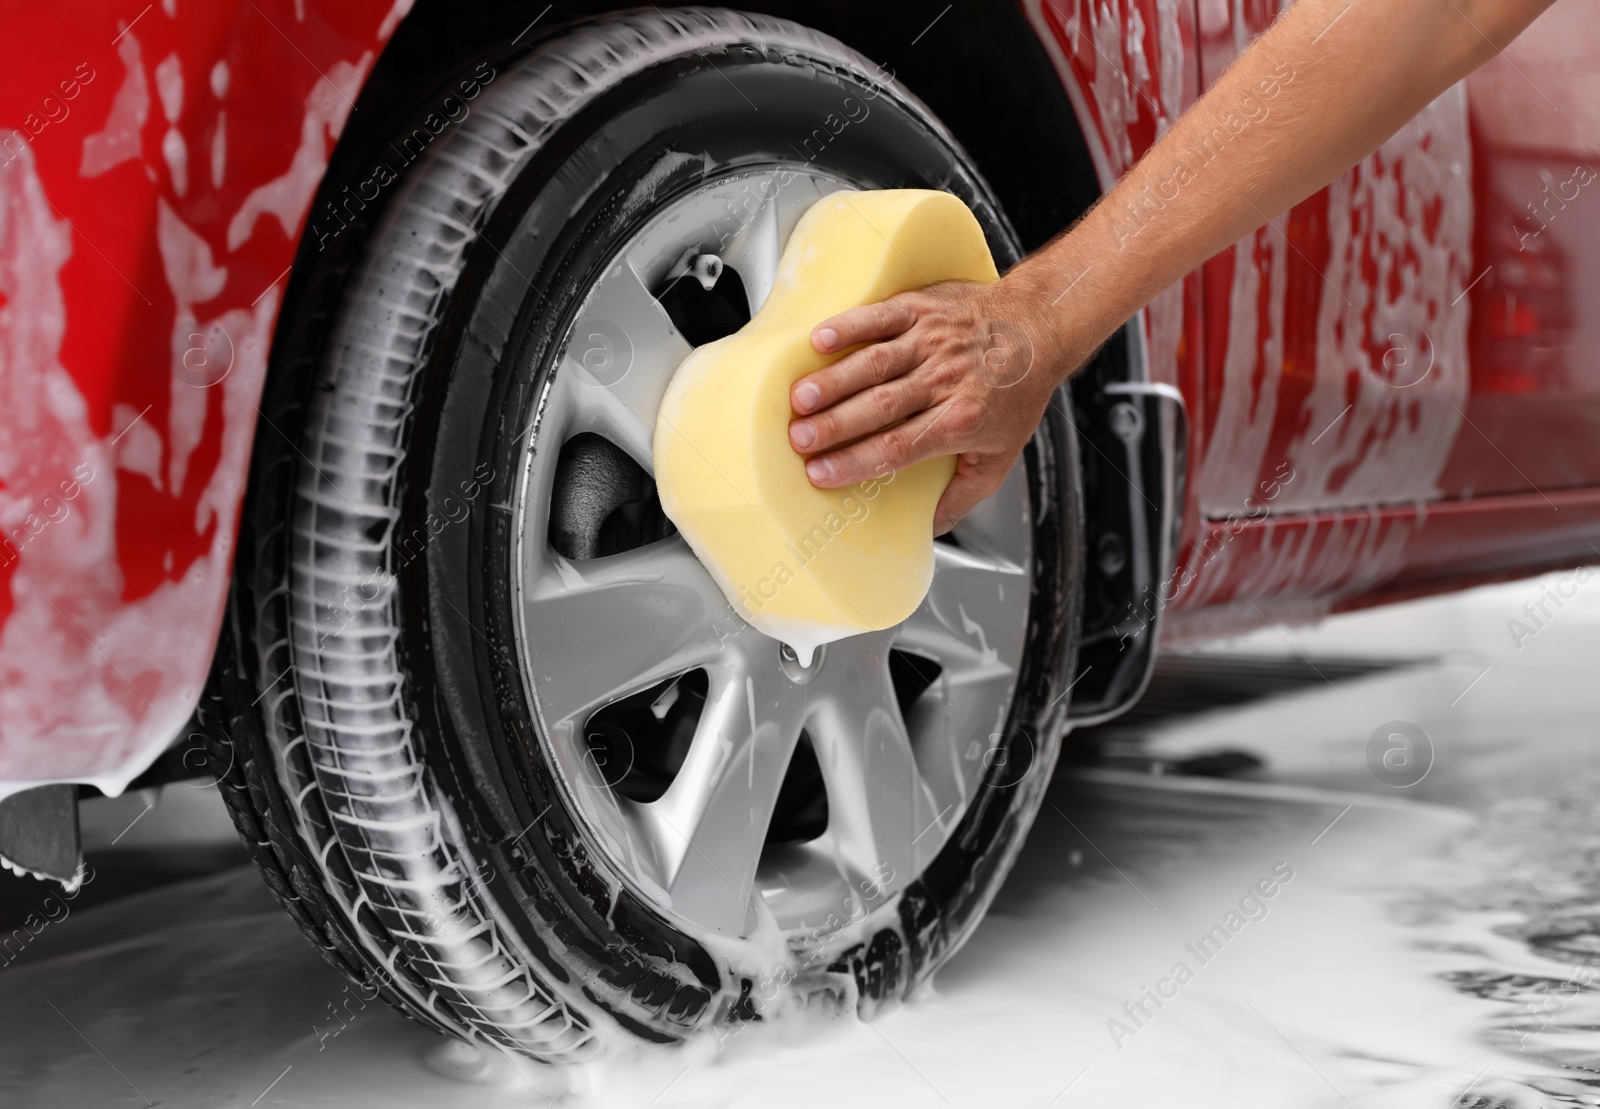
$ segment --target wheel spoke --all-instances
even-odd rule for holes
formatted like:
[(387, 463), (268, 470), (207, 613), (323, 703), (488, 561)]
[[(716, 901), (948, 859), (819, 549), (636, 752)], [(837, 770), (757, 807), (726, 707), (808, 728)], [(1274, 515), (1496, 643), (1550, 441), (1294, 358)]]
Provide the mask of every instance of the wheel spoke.
[(626, 553), (575, 563), (545, 549), (548, 565), (523, 598), (525, 638), (549, 727), (578, 729), (597, 708), (717, 658), (725, 635), (741, 630), (740, 622), (683, 538), (675, 536)]
[(599, 282), (575, 322), (559, 374), (575, 405), (571, 432), (592, 431), (613, 441), (653, 475), (651, 443), (661, 399), (675, 369), (692, 350), (628, 259), (619, 259)]
[(770, 294), (785, 236), (780, 236), (778, 194), (780, 188), (775, 175), (767, 174), (741, 181), (729, 199), (735, 206), (736, 229), (722, 253), (723, 261), (739, 274), (743, 283), (749, 308), (753, 316)]
[(742, 277), (750, 312), (755, 313), (766, 300), (774, 283), (783, 247), (801, 216), (820, 197), (843, 186), (786, 171), (756, 175), (729, 183), (727, 201), (733, 214), (733, 229), (722, 252), (723, 260)]
[(1025, 602), (1029, 583), (1024, 569), (1002, 558), (972, 552), (942, 544), (935, 544), (935, 570), (928, 596), (897, 633), (897, 641), (908, 649), (932, 656), (953, 676), (981, 678), (998, 669), (1009, 675), (1010, 669), (1003, 660), (1015, 656), (1012, 649), (1025, 635), (1026, 604), (1018, 604), (1018, 593)]
[[(982, 774), (982, 757), (988, 746), (969, 733), (973, 713), (970, 700), (960, 695), (952, 702), (950, 684), (942, 674), (903, 714), (917, 764), (937, 812), (960, 813)], [(942, 844), (946, 832), (937, 828), (927, 832), (918, 843), (919, 850), (926, 846), (936, 848)], [(941, 829), (953, 825), (953, 821), (941, 821)]]
[(828, 795), (830, 833), (844, 869), (854, 883), (865, 879), (890, 892), (914, 878), (925, 832), (940, 842), (941, 807), (919, 770), (904, 720), (900, 714), (888, 666), (886, 638), (875, 633), (830, 644), (826, 670), (813, 687), (813, 736)]
[(714, 668), (706, 705), (684, 764), (663, 798), (640, 809), (640, 823), (650, 831), (673, 910), (727, 935), (744, 936), (754, 924), (753, 881), (773, 809), (799, 735), (804, 705), (798, 689), (771, 666), (746, 665)]
[(1026, 634), (1026, 606), (1017, 599), (1025, 599), (1029, 581), (1024, 571), (1005, 559), (939, 544), (935, 549), (935, 574), (928, 598), (897, 632), (896, 647), (936, 660), (942, 669), (938, 679), (909, 710), (908, 723), (920, 765), (940, 806), (968, 800), (988, 767), (989, 753), (999, 742), (992, 738), (1003, 730), (1016, 670), (1007, 660), (1017, 658)]

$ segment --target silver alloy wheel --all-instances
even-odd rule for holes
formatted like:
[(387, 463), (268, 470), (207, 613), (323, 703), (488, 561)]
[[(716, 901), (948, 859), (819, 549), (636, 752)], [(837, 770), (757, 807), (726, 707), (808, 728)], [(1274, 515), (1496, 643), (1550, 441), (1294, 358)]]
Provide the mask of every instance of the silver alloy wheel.
[[(685, 270), (705, 283), (718, 267), (701, 256), (713, 253), (739, 276), (752, 313), (771, 289), (781, 248), (802, 212), (823, 194), (858, 185), (799, 167), (767, 163), (704, 184), (652, 215), (604, 268), (579, 310), (528, 429), (515, 503), (518, 652), (546, 749), (574, 809), (624, 880), (672, 917), (700, 931), (735, 937), (752, 935), (767, 912), (784, 932), (818, 923), (831, 913), (857, 920), (913, 881), (941, 850), (991, 768), (1011, 703), (1026, 635), (1033, 559), (1028, 489), (1020, 464), (998, 493), (957, 526), (954, 544), (937, 544), (934, 582), (924, 604), (902, 626), (830, 644), (809, 666), (740, 619), (680, 535), (596, 558), (566, 558), (548, 540), (561, 446), (585, 431), (608, 439), (652, 475), (651, 444), (660, 399), (675, 368), (692, 349), (651, 291)], [(589, 740), (590, 720), (605, 707), (698, 670), (706, 675), (705, 702), (681, 766), (659, 799), (634, 801), (615, 791), (616, 769), (599, 764)], [(802, 730), (811, 738), (826, 791), (829, 817), (823, 835), (796, 846), (764, 851), (769, 822)], [(937, 678), (903, 712), (891, 674), (891, 649)], [(655, 701), (669, 706), (679, 687), (673, 683)]]

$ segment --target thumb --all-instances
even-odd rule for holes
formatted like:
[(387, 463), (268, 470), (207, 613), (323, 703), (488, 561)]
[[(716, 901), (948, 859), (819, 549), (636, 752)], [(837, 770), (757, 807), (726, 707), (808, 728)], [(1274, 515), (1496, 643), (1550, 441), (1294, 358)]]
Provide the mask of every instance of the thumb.
[(996, 491), (1004, 481), (1006, 469), (997, 456), (969, 452), (959, 457), (956, 472), (947, 486), (935, 510), (933, 531), (935, 536), (942, 535), (951, 530), (955, 524), (978, 504)]

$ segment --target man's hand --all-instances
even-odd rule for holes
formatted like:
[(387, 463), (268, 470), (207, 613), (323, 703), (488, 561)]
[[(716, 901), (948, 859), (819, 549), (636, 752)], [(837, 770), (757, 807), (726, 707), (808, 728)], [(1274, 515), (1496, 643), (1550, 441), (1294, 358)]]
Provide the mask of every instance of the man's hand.
[(946, 454), (958, 455), (957, 471), (936, 508), (934, 534), (946, 532), (969, 510), (998, 489), (1043, 416), (1053, 392), (1064, 377), (1060, 337), (1027, 297), (1000, 282), (989, 285), (949, 282), (848, 311), (822, 322), (812, 331), (811, 344), (820, 354), (859, 348), (792, 385), (790, 439), (795, 451), (808, 456), (807, 475), (818, 488), (839, 488)]

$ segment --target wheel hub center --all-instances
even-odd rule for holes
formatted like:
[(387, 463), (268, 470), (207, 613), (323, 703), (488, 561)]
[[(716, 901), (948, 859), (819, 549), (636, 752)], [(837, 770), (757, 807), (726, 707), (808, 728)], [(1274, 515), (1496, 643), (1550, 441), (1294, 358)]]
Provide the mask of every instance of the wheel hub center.
[(802, 664), (793, 648), (786, 644), (779, 644), (779, 667), (790, 680), (797, 684), (805, 684), (813, 680), (820, 671), (824, 663), (826, 654), (826, 645), (820, 646), (815, 650), (809, 666)]

